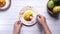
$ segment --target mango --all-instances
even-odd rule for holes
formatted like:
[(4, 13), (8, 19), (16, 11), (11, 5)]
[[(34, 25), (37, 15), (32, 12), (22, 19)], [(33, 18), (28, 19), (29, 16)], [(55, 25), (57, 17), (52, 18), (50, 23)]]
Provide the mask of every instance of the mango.
[(53, 13), (60, 13), (60, 6), (55, 6), (53, 9)]
[(32, 14), (34, 14), (30, 11), (29, 11), (24, 14), (24, 18), (27, 22), (28, 21), (32, 20)]
[(0, 7), (2, 7), (6, 4), (6, 0), (0, 0)]
[(49, 1), (48, 4), (48, 8), (51, 9), (54, 7), (54, 2), (53, 1)]

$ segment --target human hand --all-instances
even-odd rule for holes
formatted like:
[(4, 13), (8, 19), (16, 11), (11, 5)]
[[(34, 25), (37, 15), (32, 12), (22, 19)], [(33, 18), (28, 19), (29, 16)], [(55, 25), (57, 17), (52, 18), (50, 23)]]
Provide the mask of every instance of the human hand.
[(46, 18), (43, 16), (39, 14), (37, 16), (37, 20), (41, 25), (45, 25), (46, 23)]
[(14, 34), (19, 34), (20, 30), (22, 26), (22, 22), (20, 21), (16, 21), (14, 25)]
[(43, 16), (39, 14), (38, 16), (37, 14), (37, 19), (39, 23), (43, 26), (44, 34), (52, 34), (52, 33), (49, 28), (47, 24), (46, 23), (46, 18)]

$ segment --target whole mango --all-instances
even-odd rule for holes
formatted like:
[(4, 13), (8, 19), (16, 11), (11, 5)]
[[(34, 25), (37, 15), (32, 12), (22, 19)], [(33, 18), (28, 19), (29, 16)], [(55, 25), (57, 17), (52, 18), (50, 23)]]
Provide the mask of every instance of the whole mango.
[(55, 6), (53, 9), (53, 13), (60, 13), (60, 6)]

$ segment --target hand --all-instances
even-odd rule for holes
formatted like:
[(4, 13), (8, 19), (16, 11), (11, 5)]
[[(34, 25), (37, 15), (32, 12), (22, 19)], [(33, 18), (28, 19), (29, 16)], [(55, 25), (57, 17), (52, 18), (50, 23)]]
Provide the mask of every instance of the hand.
[(22, 22), (20, 21), (16, 21), (14, 25), (14, 34), (19, 34), (20, 30), (22, 26)]
[(37, 20), (41, 25), (45, 25), (46, 23), (46, 18), (43, 16), (39, 14), (37, 16)]
[(43, 16), (39, 14), (38, 16), (37, 14), (37, 19), (39, 23), (43, 26), (44, 34), (52, 34), (47, 24), (46, 23), (46, 18)]

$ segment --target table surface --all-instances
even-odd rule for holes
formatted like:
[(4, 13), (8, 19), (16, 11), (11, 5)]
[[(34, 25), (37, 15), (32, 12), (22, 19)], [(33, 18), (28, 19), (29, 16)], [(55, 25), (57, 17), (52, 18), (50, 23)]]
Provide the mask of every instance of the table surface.
[[(46, 17), (47, 23), (49, 27), (52, 32), (52, 34), (60, 34), (60, 14), (58, 18), (59, 19), (55, 19), (50, 16), (47, 12), (47, 8), (46, 7), (48, 0), (12, 0), (12, 2), (11, 6), (8, 10), (3, 12), (2, 10), (0, 13), (0, 34), (13, 34), (13, 30), (15, 21), (18, 20), (19, 20), (19, 11), (25, 6), (32, 6), (36, 8), (39, 12), (40, 14)], [(43, 34), (43, 32), (41, 26), (40, 27), (38, 23), (34, 24), (36, 25), (30, 27), (24, 26), (23, 26), (21, 30), (21, 34)]]

